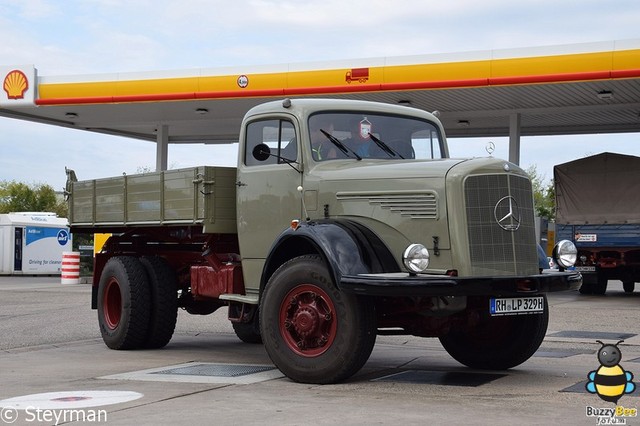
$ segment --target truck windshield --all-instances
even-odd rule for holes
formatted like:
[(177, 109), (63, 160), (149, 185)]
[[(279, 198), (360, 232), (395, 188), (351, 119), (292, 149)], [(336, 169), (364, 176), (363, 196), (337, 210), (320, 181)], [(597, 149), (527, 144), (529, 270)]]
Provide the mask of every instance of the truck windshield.
[(374, 113), (352, 112), (316, 113), (309, 118), (309, 135), (313, 157), (317, 161), (336, 159), (352, 158), (357, 160), (371, 158), (392, 160), (409, 159), (439, 159), (443, 157), (443, 141), (437, 126), (431, 122), (412, 117)]

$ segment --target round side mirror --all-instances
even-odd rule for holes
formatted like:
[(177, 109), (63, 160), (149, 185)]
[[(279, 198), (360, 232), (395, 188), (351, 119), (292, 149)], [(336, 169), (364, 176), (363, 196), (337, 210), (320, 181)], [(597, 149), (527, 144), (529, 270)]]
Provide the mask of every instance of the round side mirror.
[(270, 147), (263, 143), (255, 146), (252, 152), (253, 157), (257, 160), (261, 162), (266, 160), (270, 157), (271, 153)]

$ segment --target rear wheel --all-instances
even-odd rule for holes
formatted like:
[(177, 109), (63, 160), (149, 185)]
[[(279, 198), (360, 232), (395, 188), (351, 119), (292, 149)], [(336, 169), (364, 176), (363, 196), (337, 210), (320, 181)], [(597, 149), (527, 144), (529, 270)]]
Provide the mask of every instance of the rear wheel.
[(155, 256), (141, 258), (140, 260), (146, 271), (149, 280), (151, 301), (150, 306), (150, 316), (149, 327), (146, 340), (144, 344), (144, 348), (159, 348), (163, 347), (170, 341), (175, 329), (177, 318), (177, 278), (174, 270), (168, 265), (164, 259)]
[(480, 319), (474, 328), (457, 328), (445, 335), (440, 337), (440, 341), (447, 352), (459, 362), (471, 368), (500, 370), (512, 368), (526, 361), (536, 352), (543, 340), (548, 326), (548, 305), (545, 296), (544, 305), (544, 312), (540, 314), (492, 317), (488, 313), (489, 301), (485, 298), (480, 299)]
[(101, 276), (98, 289), (98, 318), (100, 330), (105, 344), (112, 349), (134, 349), (142, 347), (146, 341), (150, 318), (151, 304), (151, 297), (149, 284), (146, 271), (138, 259), (126, 256), (118, 256), (110, 259), (106, 264)]
[(633, 281), (624, 281), (623, 284), (623, 288), (626, 293), (633, 293), (635, 288), (635, 282)]
[(334, 284), (330, 273), (320, 257), (311, 255), (295, 258), (282, 265), (270, 279), (262, 297), (259, 311), (262, 338), (267, 352), (274, 363), (285, 375), (294, 381), (308, 383), (334, 383), (348, 378), (360, 369), (368, 359), (374, 346), (376, 335), (375, 314), (373, 305), (368, 299), (341, 292)]
[(250, 323), (245, 323), (233, 322), (232, 326), (237, 337), (242, 341), (246, 343), (257, 344), (262, 343), (262, 338), (260, 332), (259, 325), (258, 314), (255, 314), (253, 319)]

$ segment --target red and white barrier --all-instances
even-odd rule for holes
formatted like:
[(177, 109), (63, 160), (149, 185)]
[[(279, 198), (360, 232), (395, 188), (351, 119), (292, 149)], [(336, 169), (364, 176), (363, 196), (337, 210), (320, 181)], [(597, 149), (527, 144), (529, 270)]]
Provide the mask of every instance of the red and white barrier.
[(79, 284), (80, 280), (80, 252), (63, 252), (62, 256), (61, 273), (61, 284)]

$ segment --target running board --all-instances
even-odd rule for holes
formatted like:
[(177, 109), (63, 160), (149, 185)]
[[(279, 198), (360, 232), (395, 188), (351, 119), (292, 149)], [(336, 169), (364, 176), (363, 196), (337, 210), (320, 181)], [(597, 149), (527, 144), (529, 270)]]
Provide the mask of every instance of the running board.
[(257, 295), (252, 295), (230, 294), (222, 294), (217, 298), (221, 300), (244, 303), (255, 305), (259, 304), (259, 299)]

